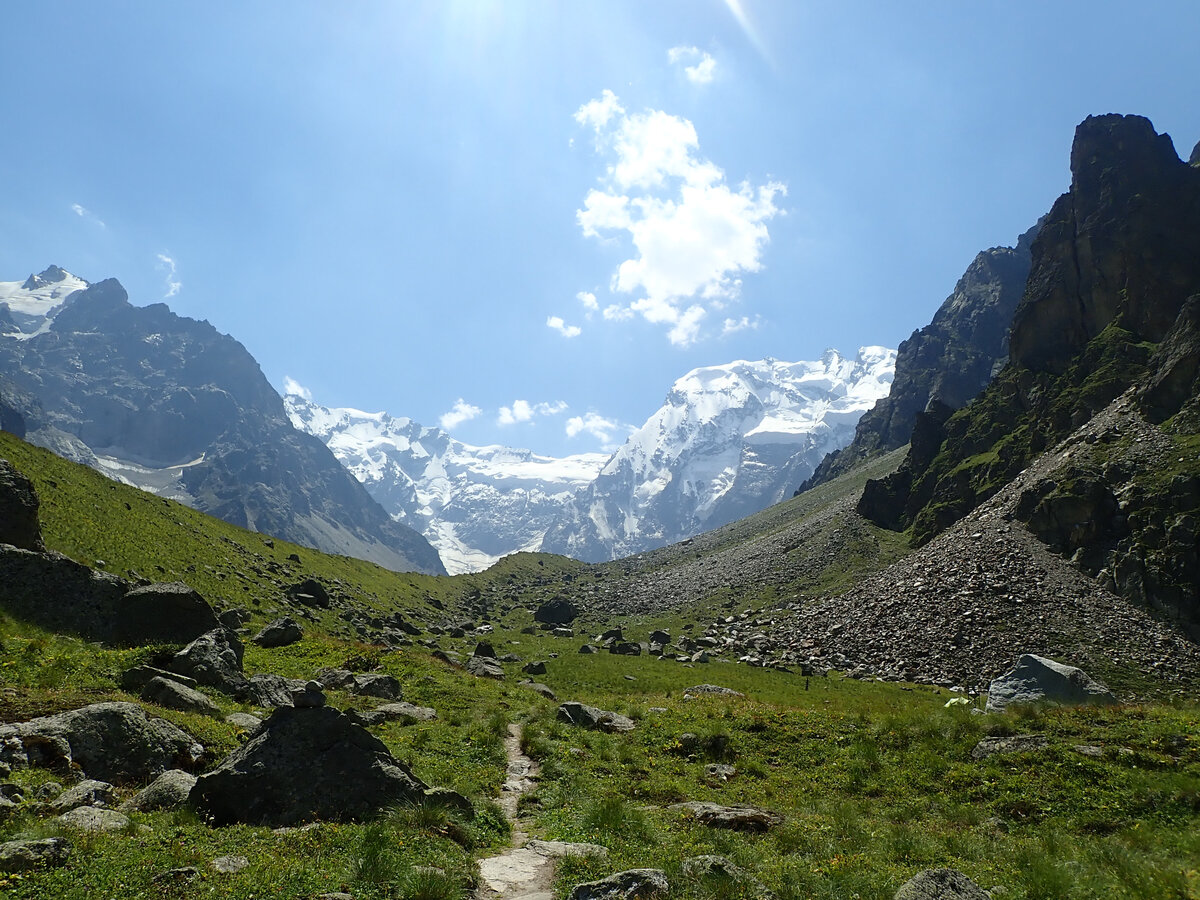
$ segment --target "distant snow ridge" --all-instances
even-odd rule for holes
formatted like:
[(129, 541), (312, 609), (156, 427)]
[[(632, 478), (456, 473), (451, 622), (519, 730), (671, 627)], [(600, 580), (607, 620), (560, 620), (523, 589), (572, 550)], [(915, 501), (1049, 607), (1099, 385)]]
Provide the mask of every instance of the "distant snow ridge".
[(672, 543), (749, 515), (790, 496), (827, 453), (849, 443), (860, 416), (890, 391), (897, 352), (883, 347), (863, 347), (852, 360), (831, 349), (814, 362), (743, 361), (693, 370), (675, 383), (664, 404), (609, 460), (595, 480), (578, 494), (565, 519), (547, 533), (542, 549), (590, 561), (613, 559)]
[(422, 532), (437, 549), (450, 573), (480, 570), (510, 552), (541, 549), (591, 561), (621, 557), (683, 539), (760, 510), (791, 495), (826, 453), (850, 442), (859, 417), (889, 390), (895, 366), (895, 350), (864, 346), (852, 360), (831, 349), (817, 362), (742, 361), (694, 370), (676, 382), (662, 407), (613, 455), (585, 454), (558, 459), (500, 446), (474, 447), (457, 442), (446, 432), (387, 414), (325, 408), (293, 393), (284, 398), (294, 426), (319, 437), (397, 520)]
[(558, 521), (578, 490), (590, 483), (607, 459), (607, 454), (583, 454), (556, 459), (502, 446), (475, 447), (458, 442), (440, 428), (424, 427), (410, 419), (346, 408), (326, 408), (293, 393), (283, 398), (294, 427), (319, 437), (394, 519), (421, 532), (435, 546), (450, 574), (481, 570), (509, 553), (540, 548), (546, 530)]
[(0, 333), (19, 340), (27, 340), (48, 330), (53, 318), (73, 293), (87, 288), (89, 283), (55, 265), (51, 265), (41, 273), (29, 276), (24, 282), (0, 282)]

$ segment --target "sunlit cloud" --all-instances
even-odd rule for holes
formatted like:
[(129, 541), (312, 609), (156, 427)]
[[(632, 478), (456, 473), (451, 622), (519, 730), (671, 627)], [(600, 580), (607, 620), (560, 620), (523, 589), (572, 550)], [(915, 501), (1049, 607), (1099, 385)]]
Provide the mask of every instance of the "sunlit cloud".
[(716, 61), (709, 53), (704, 52), (693, 46), (678, 46), (671, 48), (668, 52), (669, 62), (674, 65), (683, 64), (685, 76), (694, 84), (705, 85), (710, 83), (715, 79)]
[(451, 410), (443, 414), (438, 420), (443, 430), (449, 431), (464, 423), (477, 417), (482, 413), (482, 409), (466, 402), (463, 398), (458, 398)]
[(614, 439), (618, 437), (623, 439), (635, 430), (632, 426), (624, 425), (613, 419), (605, 417), (594, 411), (590, 411), (583, 416), (570, 417), (565, 424), (565, 433), (570, 439), (582, 434), (588, 435), (601, 442), (604, 449), (615, 449)]
[(582, 304), (584, 308), (590, 312), (599, 310), (599, 305), (597, 299), (594, 293), (582, 291), (576, 294), (576, 299)]
[(293, 395), (298, 396), (307, 401), (312, 401), (312, 395), (311, 391), (289, 376), (285, 376), (283, 383), (284, 391), (285, 395)]
[(546, 325), (552, 329), (560, 333), (563, 337), (568, 339), (576, 337), (582, 333), (582, 329), (578, 326), (566, 324), (561, 316), (549, 316), (546, 321)]
[(518, 399), (510, 406), (501, 406), (496, 422), (500, 426), (507, 426), (530, 421), (539, 416), (550, 416), (559, 414), (567, 410), (568, 405), (564, 400), (551, 403), (545, 402), (534, 404), (522, 399)]
[(760, 324), (760, 317), (756, 315), (753, 319), (743, 315), (740, 319), (726, 318), (723, 323), (722, 332), (723, 336), (746, 330), (753, 330), (758, 328)]
[(77, 216), (93, 223), (103, 229), (107, 228), (105, 222), (87, 208), (77, 203), (73, 203), (70, 208)]
[[(757, 186), (745, 182), (732, 189), (719, 166), (699, 155), (699, 140), (692, 121), (657, 110), (627, 114), (611, 92), (581, 107), (575, 118), (596, 128), (598, 149), (610, 159), (599, 188), (590, 189), (576, 218), (584, 237), (629, 239), (635, 254), (618, 265), (609, 287), (614, 294), (634, 294), (633, 302), (606, 306), (603, 318), (616, 322), (638, 313), (648, 322), (666, 326), (668, 340), (676, 346), (689, 346), (703, 337), (706, 316), (740, 298), (741, 274), (759, 271), (769, 238), (768, 221), (782, 212), (775, 201), (786, 194), (786, 185), (771, 180)], [(603, 117), (595, 112), (596, 107), (612, 111)]]
[(157, 268), (166, 272), (165, 279), (165, 292), (162, 299), (168, 299), (177, 295), (182, 288), (182, 283), (176, 277), (177, 268), (175, 260), (171, 257), (164, 253), (158, 253), (157, 257), (159, 264)]

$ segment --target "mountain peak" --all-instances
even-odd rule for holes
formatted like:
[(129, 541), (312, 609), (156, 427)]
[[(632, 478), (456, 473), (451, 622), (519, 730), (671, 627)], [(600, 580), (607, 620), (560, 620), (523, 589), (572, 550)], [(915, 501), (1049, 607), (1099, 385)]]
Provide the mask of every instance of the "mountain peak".
[(58, 266), (52, 264), (40, 273), (36, 275), (31, 274), (21, 286), (22, 290), (31, 291), (64, 281), (65, 279), (74, 277), (70, 273)]

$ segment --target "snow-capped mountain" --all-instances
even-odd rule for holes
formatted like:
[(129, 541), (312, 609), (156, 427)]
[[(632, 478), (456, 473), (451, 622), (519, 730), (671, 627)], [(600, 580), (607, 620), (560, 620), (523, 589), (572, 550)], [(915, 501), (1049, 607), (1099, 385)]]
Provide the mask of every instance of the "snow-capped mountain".
[(294, 427), (318, 437), (396, 520), (421, 532), (435, 546), (450, 574), (482, 570), (509, 553), (539, 549), (547, 529), (559, 521), (577, 491), (590, 483), (607, 460), (608, 454), (581, 454), (558, 459), (501, 446), (474, 447), (458, 441), (439, 428), (424, 427), (410, 419), (346, 408), (327, 408), (293, 392), (283, 398)]
[(37, 275), (30, 275), (25, 281), (0, 282), (0, 333), (21, 340), (26, 340), (47, 331), (54, 316), (74, 292), (89, 288), (88, 282), (56, 266), (52, 265)]
[(566, 517), (547, 534), (542, 550), (592, 561), (619, 558), (690, 537), (745, 516), (788, 497), (828, 452), (849, 443), (860, 416), (889, 391), (895, 367), (896, 351), (875, 346), (862, 348), (852, 360), (831, 349), (815, 362), (743, 361), (693, 370), (675, 383), (662, 406), (610, 459), (593, 482), (578, 494)]
[(829, 451), (849, 443), (859, 417), (890, 389), (896, 351), (864, 346), (853, 360), (829, 350), (818, 362), (741, 361), (692, 371), (675, 383), (664, 406), (613, 455), (587, 454), (556, 459), (500, 446), (472, 447), (455, 440), (446, 432), (387, 414), (325, 408), (296, 393), (284, 399), (293, 425), (320, 438), (397, 520), (420, 531), (438, 550), (449, 572), (475, 571), (514, 551), (542, 549), (594, 561), (618, 557), (685, 538), (751, 513), (789, 496)]
[(432, 546), (416, 532), (394, 521), (321, 442), (291, 426), (281, 400), (245, 347), (205, 322), (177, 316), (163, 303), (135, 307), (115, 278), (91, 284), (54, 265), (22, 282), (0, 282), (0, 426), (64, 456), (93, 466), (111, 477), (192, 506), (238, 525), (334, 553), (358, 556), (399, 571), (445, 572)]

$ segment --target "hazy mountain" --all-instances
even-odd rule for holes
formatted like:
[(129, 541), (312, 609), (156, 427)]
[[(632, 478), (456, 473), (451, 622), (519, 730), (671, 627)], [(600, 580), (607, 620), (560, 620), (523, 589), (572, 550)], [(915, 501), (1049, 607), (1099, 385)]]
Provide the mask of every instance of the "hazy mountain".
[(161, 303), (135, 308), (116, 279), (91, 285), (53, 265), (25, 282), (0, 283), (0, 361), (0, 378), (8, 383), (5, 403), (10, 420), (16, 412), (30, 440), (93, 465), (115, 478), (181, 501), (233, 523), (330, 552), (362, 557), (396, 570), (444, 571), (435, 551), (419, 534), (393, 521), (318, 440), (293, 428), (280, 399), (243, 345), (204, 322), (177, 316)]

